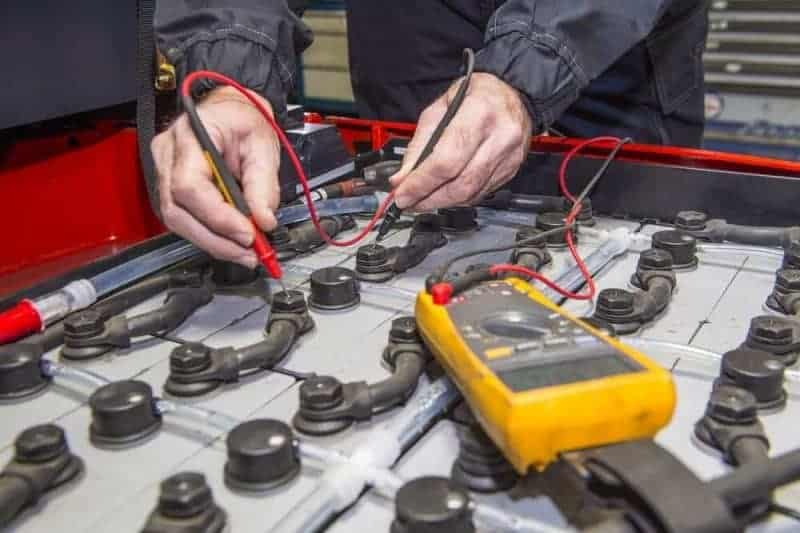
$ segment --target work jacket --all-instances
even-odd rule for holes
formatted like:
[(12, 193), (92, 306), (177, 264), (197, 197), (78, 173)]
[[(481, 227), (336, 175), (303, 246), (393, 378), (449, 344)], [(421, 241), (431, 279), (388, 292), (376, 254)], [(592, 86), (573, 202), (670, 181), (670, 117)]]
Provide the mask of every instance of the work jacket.
[[(702, 138), (704, 92), (702, 58), (707, 31), (708, 0), (348, 0), (347, 5), (350, 72), (359, 115), (368, 118), (411, 122), (460, 75), (463, 47), (476, 49), (476, 71), (492, 73), (518, 90), (532, 118), (537, 134), (551, 128), (565, 135), (587, 137), (602, 135), (630, 136), (638, 142), (698, 146)], [(285, 112), (286, 100), (296, 81), (299, 54), (312, 43), (312, 34), (298, 16), (304, 1), (266, 0), (172, 0), (158, 3), (157, 28), (160, 49), (177, 68), (179, 76), (196, 69), (213, 69), (233, 77), (268, 98), (279, 117)]]

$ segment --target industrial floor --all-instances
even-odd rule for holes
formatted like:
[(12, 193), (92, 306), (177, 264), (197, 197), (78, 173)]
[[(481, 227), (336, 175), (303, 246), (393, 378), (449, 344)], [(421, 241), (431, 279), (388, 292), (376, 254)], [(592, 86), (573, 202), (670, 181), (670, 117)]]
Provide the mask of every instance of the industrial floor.
[[(253, 497), (232, 492), (223, 482), (223, 466), (226, 460), (225, 438), (218, 431), (166, 422), (156, 435), (135, 447), (112, 451), (95, 448), (88, 439), (90, 412), (85, 394), (55, 384), (33, 399), (0, 406), (0, 465), (13, 456), (13, 440), (23, 429), (39, 423), (55, 422), (65, 430), (72, 450), (86, 462), (84, 477), (50, 494), (13, 523), (9, 531), (28, 533), (50, 531), (128, 533), (139, 531), (157, 502), (160, 481), (179, 470), (204, 472), (219, 505), (228, 512), (229, 530), (238, 533), (266, 533), (312, 491), (321, 473), (312, 465), (303, 465), (301, 474), (287, 486)], [(505, 225), (483, 219), (478, 232), (450, 238), (450, 244), (436, 251), (422, 264), (388, 283), (399, 290), (364, 290), (360, 306), (337, 313), (312, 313), (317, 328), (303, 338), (281, 366), (295, 372), (334, 375), (344, 382), (362, 380), (373, 382), (389, 375), (380, 360), (392, 319), (413, 311), (413, 293), (422, 287), (425, 276), (441, 261), (466, 250), (513, 240), (515, 219), (533, 224), (532, 216), (513, 215)], [(780, 256), (728, 252), (702, 255), (697, 269), (678, 273), (678, 290), (668, 310), (639, 336), (651, 339), (695, 346), (722, 353), (738, 346), (744, 340), (751, 317), (763, 314), (762, 304), (772, 289), (775, 271), (780, 267)], [(713, 371), (662, 348), (649, 354), (674, 372), (679, 401), (672, 421), (656, 438), (702, 478), (712, 478), (728, 470), (721, 458), (696, 444), (692, 437), (693, 424), (702, 416), (711, 389)], [(186, 341), (201, 341), (213, 347), (249, 345), (261, 338), (269, 308), (262, 299), (220, 295), (171, 333), (171, 337)], [(290, 422), (298, 407), (298, 381), (286, 374), (265, 371), (193, 402), (240, 419), (275, 418)], [(79, 366), (114, 380), (134, 378), (145, 381), (161, 396), (175, 342), (149, 338), (128, 349)], [(407, 480), (426, 475), (448, 475), (459, 449), (455, 422), (442, 418), (401, 458), (394, 471)], [(370, 491), (329, 526), (329, 532), (388, 531), (393, 517), (393, 503)], [(791, 390), (788, 405), (778, 412), (761, 415), (775, 455), (800, 446), (800, 403)], [(354, 267), (356, 247), (345, 249), (324, 249), (290, 262), (287, 277), (302, 289), (309, 269), (335, 265)], [(568, 526), (545, 498), (512, 498), (503, 494), (475, 498), (558, 527)], [(390, 411), (336, 435), (322, 438), (302, 437), (324, 446), (349, 452), (371, 429), (393, 417)], [(638, 252), (626, 252), (596, 276), (598, 288), (626, 287), (636, 265)], [(664, 228), (631, 221), (598, 218), (597, 229), (610, 230), (621, 226), (647, 235)], [(774, 517), (750, 530), (768, 532), (798, 531), (800, 524), (784, 517)], [(794, 508), (800, 507), (799, 483), (776, 492), (776, 501)], [(542, 272), (552, 277), (571, 262), (567, 250), (551, 250), (555, 260)], [(579, 317), (590, 313), (587, 303), (570, 302), (564, 306)], [(129, 315), (159, 306), (162, 295), (131, 310)], [(581, 237), (579, 249), (587, 255), (600, 241)], [(406, 231), (391, 235), (389, 245), (405, 243)], [(480, 258), (480, 262), (505, 261), (507, 253)], [(57, 352), (47, 356), (58, 360)]]

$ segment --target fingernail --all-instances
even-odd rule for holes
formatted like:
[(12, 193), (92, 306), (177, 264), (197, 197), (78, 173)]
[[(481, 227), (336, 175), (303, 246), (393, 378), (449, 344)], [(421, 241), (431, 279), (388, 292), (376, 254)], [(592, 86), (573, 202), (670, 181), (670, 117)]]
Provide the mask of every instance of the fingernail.
[(396, 195), (394, 200), (397, 207), (401, 209), (405, 209), (410, 203), (410, 199), (408, 196), (402, 195), (398, 195), (397, 197)]
[(247, 254), (240, 256), (237, 260), (237, 262), (251, 269), (255, 269), (258, 264), (257, 259), (254, 254)]
[(235, 238), (238, 243), (244, 246), (251, 246), (254, 238), (253, 231), (248, 231), (246, 232), (241, 232), (236, 234)]

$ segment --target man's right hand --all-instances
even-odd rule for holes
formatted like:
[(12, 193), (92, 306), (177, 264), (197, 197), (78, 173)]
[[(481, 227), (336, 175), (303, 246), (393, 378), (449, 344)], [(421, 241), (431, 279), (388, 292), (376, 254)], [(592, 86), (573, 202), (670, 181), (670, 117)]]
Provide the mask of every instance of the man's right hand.
[[(169, 129), (154, 138), (151, 146), (157, 170), (161, 214), (167, 227), (217, 258), (235, 262), (254, 269), (258, 260), (251, 248), (254, 236), (252, 223), (231, 205), (227, 204), (213, 182), (209, 165), (184, 113)], [(277, 224), (274, 212), (278, 205), (280, 196), (278, 169), (280, 158), (279, 143), (275, 134), (255, 107), (233, 89), (223, 87), (213, 90), (197, 107), (198, 113), (209, 135), (224, 158), (230, 170), (240, 181), (245, 199), (259, 227), (266, 232), (272, 230)], [(269, 103), (262, 99), (267, 109), (271, 109)]]

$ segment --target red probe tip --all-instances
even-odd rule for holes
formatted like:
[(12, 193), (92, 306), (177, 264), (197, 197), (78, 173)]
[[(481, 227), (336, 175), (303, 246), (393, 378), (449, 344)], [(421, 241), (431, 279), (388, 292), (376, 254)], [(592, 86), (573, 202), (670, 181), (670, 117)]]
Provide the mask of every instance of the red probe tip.
[(274, 250), (263, 235), (258, 230), (256, 233), (253, 244), (253, 248), (259, 261), (264, 267), (271, 277), (275, 279), (282, 279), (282, 270), (276, 254)]

